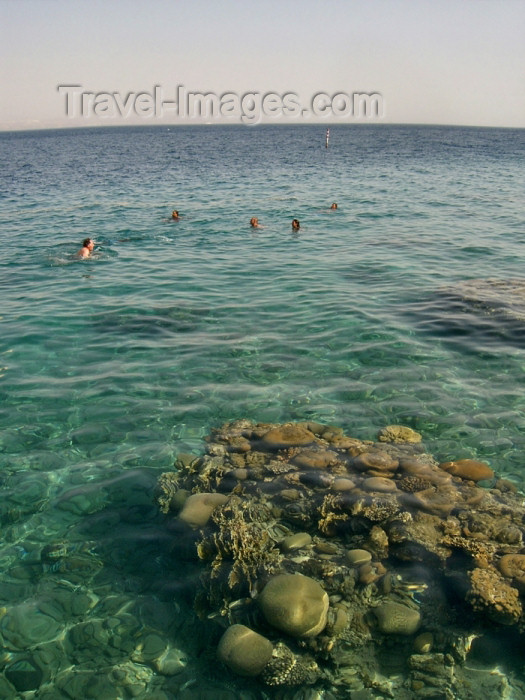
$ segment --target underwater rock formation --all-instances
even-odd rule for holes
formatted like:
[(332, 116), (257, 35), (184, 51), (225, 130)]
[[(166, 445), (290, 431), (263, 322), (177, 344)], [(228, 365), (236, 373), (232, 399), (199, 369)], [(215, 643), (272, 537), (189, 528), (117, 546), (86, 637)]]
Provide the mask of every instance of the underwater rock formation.
[(449, 291), (465, 302), (489, 314), (498, 314), (505, 317), (525, 322), (525, 281), (521, 279), (512, 279), (508, 280), (498, 279), (473, 279), (458, 283)]
[[(469, 458), (443, 462), (426, 452), (419, 434), (403, 426), (390, 426), (380, 431), (377, 443), (346, 436), (340, 428), (312, 422), (277, 425), (240, 420), (223, 425), (208, 437), (205, 455), (179, 455), (175, 471), (160, 476), (156, 495), (159, 508), (181, 527), (193, 532), (196, 556), (202, 561), (202, 572), (194, 607), (202, 618), (226, 627), (217, 655), (234, 674), (251, 676), (268, 686), (316, 685), (355, 691), (367, 687), (405, 700), (418, 697), (476, 697), (475, 680), (471, 691), (465, 691), (470, 671), (465, 663), (471, 645), (466, 640), (505, 633), (511, 627), (519, 636), (525, 627), (522, 597), (525, 593), (525, 504), (511, 483), (496, 479), (490, 465)], [(391, 660), (393, 681), (384, 670), (386, 649), (397, 649)]]
[(295, 574), (281, 574), (270, 579), (258, 597), (258, 603), (267, 622), (275, 628), (292, 637), (314, 637), (321, 633), (326, 626), (329, 603), (328, 596), (320, 584), (313, 579), (297, 573)]
[(418, 330), (442, 338), (445, 343), (457, 344), (458, 340), (463, 348), (467, 342), (478, 350), (483, 349), (500, 352), (502, 343), (522, 349), (525, 336), (525, 279), (472, 279), (456, 282), (452, 285), (433, 289), (431, 293), (406, 305), (404, 310), (410, 313), (411, 319), (415, 317)]
[(388, 634), (397, 634), (410, 635), (416, 632), (420, 624), (420, 614), (417, 607), (412, 607), (394, 602), (385, 602), (374, 608), (373, 612), (377, 619), (381, 632)]
[(495, 570), (482, 568), (477, 568), (469, 573), (471, 584), (467, 597), (475, 610), (486, 612), (492, 619), (503, 624), (511, 625), (518, 622), (523, 612), (517, 589), (502, 580)]
[(484, 463), (476, 460), (468, 459), (462, 459), (458, 460), (441, 463), (438, 466), (454, 476), (458, 476), (464, 479), (471, 480), (477, 482), (483, 480), (491, 479), (494, 477), (494, 473), (490, 467)]
[(243, 676), (256, 676), (260, 675), (272, 657), (273, 647), (269, 640), (244, 625), (234, 624), (227, 629), (220, 640), (217, 651), (218, 658), (228, 666), (233, 672)]

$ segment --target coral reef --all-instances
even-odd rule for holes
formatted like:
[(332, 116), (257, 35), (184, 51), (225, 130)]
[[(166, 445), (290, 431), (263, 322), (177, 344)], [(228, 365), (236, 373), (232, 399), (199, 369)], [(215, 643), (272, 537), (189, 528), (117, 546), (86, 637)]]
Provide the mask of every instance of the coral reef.
[(159, 479), (156, 497), (159, 508), (180, 528), (193, 532), (196, 554), (202, 562), (202, 573), (194, 604), (201, 617), (226, 628), (218, 648), (218, 657), (233, 674), (251, 676), (266, 686), (322, 685), (354, 691), (364, 690), (407, 700), (423, 697), (475, 697), (467, 692), (470, 645), (464, 640), (525, 629), (522, 596), (525, 592), (525, 508), (523, 498), (509, 481), (497, 480), (490, 465), (469, 458), (443, 462), (426, 452), (420, 435), (406, 426), (390, 425), (380, 431), (377, 443), (345, 435), (342, 429), (313, 422), (273, 424), (239, 420), (212, 431), (203, 456), (179, 455), (173, 472), (167, 472)]
[(475, 610), (486, 612), (492, 619), (503, 624), (514, 624), (518, 622), (522, 613), (522, 606), (517, 589), (505, 582), (496, 570), (477, 568), (469, 573), (471, 585), (467, 597)]

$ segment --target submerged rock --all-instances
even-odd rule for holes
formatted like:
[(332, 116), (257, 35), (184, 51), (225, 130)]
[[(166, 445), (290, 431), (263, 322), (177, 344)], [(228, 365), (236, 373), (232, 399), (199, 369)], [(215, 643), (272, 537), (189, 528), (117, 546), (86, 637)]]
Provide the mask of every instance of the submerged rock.
[(179, 515), (180, 520), (195, 528), (203, 527), (208, 521), (213, 511), (217, 506), (222, 505), (227, 502), (228, 496), (218, 493), (200, 493), (193, 494), (187, 498)]
[(427, 653), (425, 654), (413, 654), (409, 659), (409, 667), (411, 671), (411, 677), (412, 681), (411, 686), (415, 692), (415, 696), (419, 698), (454, 698), (459, 697), (456, 693), (446, 692), (454, 687), (454, 669), (450, 658), (441, 653)]
[(424, 654), (429, 653), (432, 649), (433, 644), (434, 640), (432, 633), (426, 632), (418, 635), (414, 641), (414, 647), (415, 651), (419, 654)]
[(373, 612), (378, 622), (379, 627), (382, 632), (386, 634), (393, 634), (410, 635), (416, 632), (419, 627), (421, 618), (419, 610), (394, 602), (386, 602), (375, 608)]
[(469, 575), (471, 586), (468, 597), (474, 609), (480, 611), (485, 612), (494, 620), (503, 624), (510, 625), (518, 621), (522, 613), (522, 605), (518, 595), (518, 591), (507, 583), (495, 570), (489, 569), (475, 568)]
[(281, 543), (281, 547), (282, 551), (287, 552), (291, 552), (300, 549), (309, 545), (312, 541), (312, 537), (308, 533), (302, 532), (304, 533), (298, 533), (289, 536), (283, 539)]
[(513, 579), (513, 582), (521, 593), (525, 592), (525, 554), (507, 554), (502, 557), (499, 562), (498, 567), (503, 576)]
[(337, 478), (333, 481), (331, 486), (332, 490), (337, 491), (350, 491), (355, 488), (356, 484), (355, 482), (347, 478), (341, 477), (342, 478)]
[(395, 482), (391, 479), (383, 477), (369, 477), (362, 482), (362, 488), (367, 491), (374, 492), (372, 491), (383, 492), (391, 492), (397, 490)]
[(162, 654), (153, 660), (153, 666), (161, 675), (172, 676), (180, 674), (185, 670), (187, 663), (187, 658), (183, 652), (176, 648), (167, 648)]
[(233, 672), (243, 676), (258, 676), (263, 670), (272, 657), (273, 645), (268, 639), (241, 624), (236, 624), (229, 627), (223, 635), (218, 645), (217, 654), (219, 660), (226, 664)]
[(262, 437), (261, 442), (264, 448), (272, 450), (279, 450), (287, 448), (311, 444), (315, 441), (315, 435), (302, 425), (289, 423), (272, 429), (265, 433)]
[(471, 459), (462, 459), (454, 461), (440, 463), (439, 467), (444, 470), (455, 476), (458, 476), (464, 479), (475, 481), (475, 482), (487, 479), (491, 479), (494, 477), (494, 473), (490, 467), (486, 463)]
[(406, 426), (398, 425), (389, 425), (378, 432), (378, 441), (382, 442), (403, 443), (412, 443), (416, 444), (421, 442), (422, 438), (421, 434)]
[[(454, 666), (453, 659), (464, 662), (469, 651), (465, 643), (482, 626), (496, 636), (510, 629), (516, 636), (525, 626), (522, 597), (525, 593), (525, 507), (522, 496), (499, 479), (491, 489), (478, 483), (493, 478), (494, 472), (486, 463), (466, 458), (445, 462), (424, 451), (419, 434), (403, 426), (387, 426), (376, 443), (346, 436), (341, 429), (312, 422), (279, 425), (241, 420), (221, 426), (208, 437), (204, 456), (177, 460), (176, 471), (161, 475), (157, 492), (158, 507), (196, 530), (192, 539), (203, 568), (195, 593), (195, 608), (202, 619), (230, 624), (219, 645), (218, 656), (236, 674), (250, 676), (269, 686), (290, 686), (329, 681), (336, 697), (359, 690), (383, 673), (385, 650), (396, 647), (397, 671), (381, 692), (413, 700), (422, 697), (452, 697), (464, 685), (462, 665)], [(93, 641), (93, 650), (106, 642), (102, 627)], [(71, 638), (85, 631), (80, 624), (69, 633)], [(8, 623), (1, 621), (0, 630), (9, 639)], [(402, 638), (415, 635), (421, 627), (426, 630), (413, 640)], [(437, 668), (446, 660), (445, 672)]]
[(271, 658), (264, 670), (261, 677), (266, 684), (270, 686), (293, 686), (311, 684), (315, 682), (319, 675), (319, 668), (316, 662), (311, 657), (305, 656), (296, 656), (284, 643), (279, 642), (275, 647)]
[(258, 599), (258, 603), (268, 623), (274, 627), (293, 637), (314, 637), (320, 633), (326, 625), (329, 602), (328, 596), (319, 583), (311, 578), (298, 574), (282, 574), (271, 579), (265, 586)]
[(453, 288), (442, 290), (450, 293), (476, 308), (492, 315), (497, 315), (505, 318), (522, 322), (525, 321), (525, 281), (521, 279), (472, 279), (461, 282), (457, 282)]
[(14, 686), (20, 692), (35, 690), (40, 686), (43, 676), (43, 672), (39, 667), (30, 657), (26, 657), (15, 662), (7, 666), (5, 670), (5, 676)]
[(372, 559), (372, 554), (366, 550), (360, 549), (353, 549), (346, 552), (346, 557), (350, 565), (355, 566), (369, 563)]
[(0, 633), (3, 639), (3, 645), (8, 649), (25, 651), (37, 644), (47, 642), (55, 638), (61, 629), (61, 622), (42, 612), (36, 604), (25, 602), (4, 611), (0, 623)]
[(374, 452), (364, 452), (353, 459), (353, 466), (360, 471), (372, 471), (380, 473), (380, 475), (385, 472), (393, 472), (399, 467), (399, 461), (391, 457), (388, 453), (379, 450)]
[(304, 449), (292, 460), (294, 465), (308, 469), (323, 469), (336, 461), (338, 456), (337, 453), (332, 450), (328, 450), (320, 449), (316, 450), (312, 449)]

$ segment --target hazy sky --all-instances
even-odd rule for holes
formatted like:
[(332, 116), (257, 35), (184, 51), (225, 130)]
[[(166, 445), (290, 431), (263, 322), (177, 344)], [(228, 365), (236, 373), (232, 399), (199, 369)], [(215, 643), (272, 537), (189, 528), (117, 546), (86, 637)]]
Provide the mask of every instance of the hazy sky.
[[(174, 100), (178, 85), (188, 92), (214, 93), (220, 102), (226, 92), (242, 97), (246, 92), (275, 93), (268, 106), (274, 110), (262, 121), (288, 123), (314, 121), (357, 122), (352, 100), (355, 93), (375, 94), (374, 103), (382, 116), (361, 116), (359, 121), (525, 127), (525, 0), (241, 0), (0, 0), (0, 129), (144, 123), (182, 123), (174, 108), (160, 103)], [(348, 102), (339, 98), (340, 115), (329, 117), (298, 116), (298, 105), (310, 111), (312, 97), (318, 93), (349, 95)], [(222, 121), (239, 123), (235, 100), (229, 95)], [(284, 94), (294, 94), (292, 115), (279, 111)], [(67, 90), (57, 91), (59, 85), (77, 85), (77, 95), (69, 94), (69, 117), (66, 113)], [(82, 105), (80, 92), (93, 93)], [(146, 93), (135, 103), (137, 93)], [(92, 111), (96, 98), (98, 113)]]

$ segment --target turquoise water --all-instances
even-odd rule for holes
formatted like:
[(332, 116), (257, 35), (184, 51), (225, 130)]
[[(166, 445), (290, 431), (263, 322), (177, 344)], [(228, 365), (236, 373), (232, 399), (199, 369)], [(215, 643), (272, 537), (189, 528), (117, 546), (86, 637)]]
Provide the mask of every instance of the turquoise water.
[[(196, 660), (208, 653), (204, 635), (198, 640), (191, 635), (190, 592), (196, 573), (193, 563), (173, 561), (167, 529), (152, 500), (156, 478), (171, 467), (178, 452), (203, 452), (203, 438), (213, 427), (238, 418), (272, 422), (307, 420), (336, 424), (360, 439), (374, 439), (379, 427), (402, 423), (420, 431), (429, 450), (441, 460), (473, 456), (488, 461), (496, 472), (524, 488), (525, 401), (523, 387), (525, 326), (521, 317), (507, 314), (507, 304), (525, 310), (523, 299), (510, 286), (504, 304), (473, 304), (453, 292), (466, 280), (521, 280), (524, 258), (525, 131), (432, 127), (333, 126), (330, 149), (324, 149), (324, 126), (124, 128), (0, 134), (0, 282), (2, 290), (0, 365), (1, 570), (0, 603), (6, 609), (0, 625), (5, 647), (0, 697), (16, 697), (4, 676), (22, 684), (16, 662), (46, 669), (28, 682), (40, 698), (84, 698), (83, 678), (101, 684), (97, 697), (117, 697), (114, 666), (131, 662), (127, 641), (151, 628), (180, 652), (180, 672), (170, 675), (149, 669), (149, 679), (134, 679), (138, 697), (154, 697), (151, 687), (168, 697), (197, 697), (209, 681)], [(79, 262), (73, 257), (87, 235), (97, 243), (93, 258)], [(100, 625), (100, 637), (78, 641), (87, 621)], [(229, 692), (231, 682), (210, 671), (214, 686)], [(123, 627), (119, 642), (109, 643), (113, 618)], [(264, 228), (252, 230), (247, 222), (256, 215)], [(299, 235), (290, 230), (294, 216), (302, 222)], [(180, 210), (181, 221), (168, 220), (173, 208)]]

